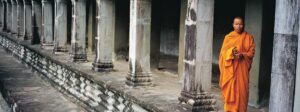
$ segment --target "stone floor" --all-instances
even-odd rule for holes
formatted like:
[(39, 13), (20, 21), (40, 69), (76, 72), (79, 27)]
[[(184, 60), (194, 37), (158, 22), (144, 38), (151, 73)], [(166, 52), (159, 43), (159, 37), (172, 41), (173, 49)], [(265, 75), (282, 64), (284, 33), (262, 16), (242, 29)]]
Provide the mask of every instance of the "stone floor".
[(11, 110), (8, 105), (4, 98), (3, 97), (1, 93), (0, 94), (0, 112), (10, 112)]
[[(179, 92), (180, 94), (182, 84), (180, 82), (180, 78), (174, 72), (170, 72), (167, 70), (161, 71), (153, 68), (152, 71), (153, 81), (153, 85), (149, 87), (140, 87), (132, 88), (125, 85), (125, 78), (128, 72), (128, 63), (124, 60), (114, 61), (114, 70), (108, 73), (102, 72), (95, 72), (91, 70), (92, 66), (92, 63), (94, 59), (95, 55), (91, 54), (88, 55), (88, 61), (86, 62), (74, 63), (70, 61), (68, 53), (54, 54), (50, 53), (52, 52), (48, 50), (42, 50), (38, 44), (34, 46), (30, 46), (34, 49), (42, 53), (47, 55), (56, 60), (70, 67), (81, 71), (87, 73), (89, 77), (93, 78), (96, 82), (98, 81), (105, 82), (109, 86), (121, 91), (128, 95), (132, 96), (140, 101), (139, 104), (145, 105), (162, 110), (168, 112), (190, 111), (189, 109), (179, 104), (178, 100)], [(219, 111), (222, 111), (222, 102), (220, 98), (221, 93), (216, 83), (213, 83), (212, 90), (213, 94), (215, 94), (217, 100), (217, 104)], [(268, 112), (267, 107), (263, 107), (260, 109), (249, 107), (248, 112)]]
[[(13, 109), (18, 109), (23, 112), (86, 112), (82, 108), (76, 105), (68, 100), (59, 92), (54, 89), (51, 85), (47, 83), (36, 74), (35, 74), (29, 69), (19, 62), (13, 57), (5, 52), (1, 46), (0, 48), (0, 79), (1, 91), (3, 94), (5, 99), (10, 99), (8, 104), (14, 104)], [(0, 106), (0, 111), (3, 112), (8, 109), (6, 107), (2, 108)], [(1, 104), (4, 103), (2, 99), (0, 99)]]

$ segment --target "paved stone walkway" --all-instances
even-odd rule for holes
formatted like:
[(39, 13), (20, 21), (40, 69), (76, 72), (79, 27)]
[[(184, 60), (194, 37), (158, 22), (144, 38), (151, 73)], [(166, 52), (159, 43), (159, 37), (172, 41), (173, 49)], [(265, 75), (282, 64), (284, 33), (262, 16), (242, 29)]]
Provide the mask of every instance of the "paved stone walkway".
[[(0, 88), (3, 95), (5, 99), (8, 98), (13, 102), (7, 103), (10, 105), (14, 104), (14, 105), (19, 111), (26, 112), (86, 112), (82, 108), (67, 100), (61, 93), (57, 91), (37, 75), (31, 72), (30, 68), (27, 68), (13, 57), (5, 52), (1, 46), (0, 49)], [(0, 110), (1, 112), (1, 107)]]
[(11, 110), (8, 105), (7, 103), (2, 96), (1, 92), (0, 94), (0, 112), (10, 112)]

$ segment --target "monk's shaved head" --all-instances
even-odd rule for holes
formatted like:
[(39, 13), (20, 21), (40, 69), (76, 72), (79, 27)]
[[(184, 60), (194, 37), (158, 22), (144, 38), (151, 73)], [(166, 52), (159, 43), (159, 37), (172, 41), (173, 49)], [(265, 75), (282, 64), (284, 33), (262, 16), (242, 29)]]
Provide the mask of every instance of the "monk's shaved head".
[(233, 24), (236, 19), (241, 20), (244, 24), (244, 19), (241, 17), (238, 16), (233, 19)]
[(235, 17), (233, 21), (233, 25), (234, 31), (238, 33), (242, 33), (244, 30), (244, 20), (240, 17)]

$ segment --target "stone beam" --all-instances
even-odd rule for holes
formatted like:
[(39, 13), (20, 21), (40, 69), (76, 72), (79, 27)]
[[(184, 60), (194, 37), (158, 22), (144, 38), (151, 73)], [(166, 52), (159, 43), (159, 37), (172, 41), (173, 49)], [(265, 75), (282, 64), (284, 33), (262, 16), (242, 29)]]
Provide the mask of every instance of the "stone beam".
[(74, 61), (85, 61), (87, 60), (86, 43), (86, 0), (72, 0), (72, 25), (71, 44), (71, 60)]
[(269, 112), (293, 112), (294, 94), (296, 73), (297, 51), (299, 25), (298, 20), (299, 22), (300, 1), (298, 0), (289, 1), (283, 0), (276, 0), (275, 19), (274, 31), (273, 54), (272, 63), (271, 84), (270, 93)]
[(216, 109), (215, 104), (216, 101), (211, 93), (211, 88), (212, 62), (213, 28), (214, 3), (214, 0), (188, 0), (187, 13), (185, 24), (186, 29), (184, 46), (185, 50), (184, 57), (184, 70), (183, 75), (184, 73), (183, 87), (179, 99), (180, 102), (184, 102), (192, 106), (192, 111), (212, 111)]
[(151, 1), (153, 0), (131, 0), (130, 3), (130, 26), (129, 47), (129, 72), (127, 78), (126, 84), (130, 86), (148, 86), (152, 84), (152, 80), (150, 66), (150, 50), (151, 18)]
[(93, 64), (93, 70), (98, 71), (110, 71), (113, 67), (112, 55), (113, 51), (113, 46), (115, 31), (115, 0), (97, 0), (97, 36), (95, 40), (97, 41), (96, 48), (96, 56), (95, 60)]

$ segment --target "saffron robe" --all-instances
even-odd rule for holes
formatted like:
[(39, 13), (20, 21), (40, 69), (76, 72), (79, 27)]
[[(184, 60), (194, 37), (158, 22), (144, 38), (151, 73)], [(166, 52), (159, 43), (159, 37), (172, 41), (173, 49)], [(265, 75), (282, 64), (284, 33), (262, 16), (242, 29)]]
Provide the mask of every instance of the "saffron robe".
[[(244, 31), (240, 34), (234, 31), (233, 31), (226, 35), (224, 40), (223, 43), (220, 54), (219, 59), (220, 78), (219, 85), (222, 92), (222, 96), (224, 103), (224, 112), (246, 112), (247, 110), (249, 91), (249, 70), (250, 70), (255, 51), (255, 46), (253, 37), (248, 33)], [(233, 50), (235, 47), (240, 54), (241, 52), (241, 56), (239, 58), (235, 58), (233, 54)]]

